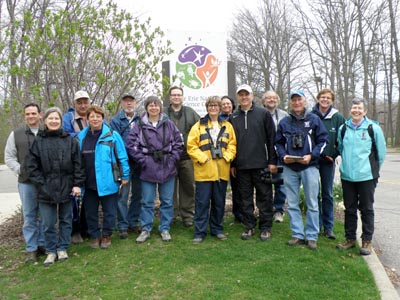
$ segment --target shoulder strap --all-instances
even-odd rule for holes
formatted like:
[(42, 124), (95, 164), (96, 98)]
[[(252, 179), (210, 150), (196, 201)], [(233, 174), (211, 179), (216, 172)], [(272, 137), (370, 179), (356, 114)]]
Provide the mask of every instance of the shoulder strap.
[(341, 137), (343, 141), (344, 137), (347, 127), (346, 123), (344, 123), (342, 128), (341, 131)]

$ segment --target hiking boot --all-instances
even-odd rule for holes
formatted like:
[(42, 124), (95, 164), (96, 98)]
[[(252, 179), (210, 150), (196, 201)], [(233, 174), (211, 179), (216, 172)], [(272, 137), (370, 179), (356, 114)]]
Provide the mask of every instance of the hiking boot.
[(48, 254), (44, 262), (44, 266), (49, 266), (55, 263), (57, 255), (55, 254), (57, 253), (48, 253)]
[(345, 242), (337, 244), (336, 247), (337, 249), (344, 250), (348, 250), (355, 247), (356, 243), (356, 240), (353, 240), (347, 239)]
[(100, 238), (95, 238), (97, 239), (93, 239), (90, 245), (91, 248), (96, 249), (100, 247)]
[(83, 239), (80, 233), (78, 232), (76, 233), (74, 233), (71, 238), (72, 245), (73, 244), (78, 244), (83, 243)]
[(143, 243), (150, 238), (150, 232), (145, 230), (144, 229), (136, 240), (136, 243)]
[(241, 239), (244, 240), (249, 240), (251, 236), (253, 236), (255, 234), (255, 230), (253, 227), (252, 229), (248, 229), (244, 231), (241, 235)]
[(126, 239), (128, 238), (128, 234), (127, 230), (120, 230), (119, 233), (119, 238), (122, 239)]
[(295, 238), (293, 237), (292, 239), (288, 241), (288, 245), (291, 246), (295, 246), (304, 245), (305, 243), (304, 239)]
[(204, 240), (204, 238), (198, 237), (195, 238), (191, 241), (195, 244), (199, 244), (203, 242)]
[(26, 256), (25, 263), (29, 263), (33, 262), (33, 263), (37, 261), (37, 251), (30, 251), (32, 252), (28, 252)]
[(66, 251), (61, 250), (57, 251), (57, 256), (59, 261), (63, 261), (68, 259), (68, 256), (67, 251)]
[(214, 236), (219, 240), (224, 241), (222, 240), (227, 240), (227, 236), (225, 234), (221, 233), (218, 234)]
[(283, 222), (284, 213), (276, 212), (274, 215), (274, 222), (281, 223)]
[(317, 248), (317, 241), (311, 240), (309, 240), (307, 244), (309, 249), (312, 250), (316, 250)]
[(324, 236), (330, 239), (335, 240), (336, 238), (335, 233), (334, 235), (333, 231), (329, 230), (325, 230), (323, 234), (323, 236)]
[(140, 234), (142, 230), (140, 226), (132, 226), (134, 227), (129, 227), (127, 231), (129, 233), (131, 233)]
[(362, 240), (362, 246), (359, 251), (360, 255), (370, 255), (372, 252), (372, 246), (371, 241), (366, 240)]
[(104, 235), (101, 240), (100, 248), (105, 249), (109, 248), (111, 245), (111, 235)]
[(167, 242), (171, 241), (171, 239), (172, 239), (170, 234), (169, 231), (165, 230), (161, 232), (161, 235), (162, 241)]
[(192, 227), (193, 226), (193, 222), (191, 221), (186, 221), (184, 222), (183, 223), (184, 227)]
[(260, 240), (263, 241), (268, 241), (271, 237), (271, 232), (267, 230), (263, 231), (260, 234)]

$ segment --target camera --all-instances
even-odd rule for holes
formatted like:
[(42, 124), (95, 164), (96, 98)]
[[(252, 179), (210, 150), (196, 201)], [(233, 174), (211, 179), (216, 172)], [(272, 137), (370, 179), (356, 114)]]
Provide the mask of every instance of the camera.
[[(260, 171), (261, 181), (267, 184), (269, 184), (282, 185), (284, 182), (282, 178), (274, 178), (272, 173), (270, 172), (269, 168), (265, 168)], [(283, 172), (283, 168), (282, 166), (278, 166), (277, 169), (278, 169), (278, 173), (282, 173)]]
[(292, 145), (293, 149), (300, 149), (304, 147), (304, 139), (302, 134), (292, 134), (291, 138), (292, 140)]
[(213, 145), (210, 150), (211, 150), (212, 159), (221, 158), (223, 158), (222, 151), (220, 147), (218, 146), (215, 148)]
[(163, 157), (163, 151), (161, 150), (155, 150), (152, 154), (154, 161), (159, 162), (161, 162)]

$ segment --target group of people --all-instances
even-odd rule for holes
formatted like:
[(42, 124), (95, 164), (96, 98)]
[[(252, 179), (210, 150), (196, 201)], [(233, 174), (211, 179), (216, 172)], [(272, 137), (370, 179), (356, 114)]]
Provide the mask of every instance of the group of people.
[[(210, 234), (220, 240), (227, 240), (223, 226), (227, 186), (229, 182), (232, 189), (232, 212), (236, 220), (245, 226), (240, 238), (247, 240), (256, 234), (257, 220), (260, 241), (268, 241), (271, 237), (273, 221), (283, 223), (286, 199), (292, 237), (288, 242), (289, 247), (305, 244), (312, 250), (317, 249), (318, 234), (322, 233), (327, 238), (334, 239), (334, 203), (332, 193), (336, 159), (341, 154), (342, 163), (340, 168), (345, 209), (345, 229), (346, 241), (337, 245), (338, 249), (350, 249), (355, 247), (358, 208), (363, 222), (362, 244), (359, 253), (366, 255), (370, 253), (374, 222), (374, 192), (386, 151), (384, 136), (379, 126), (366, 117), (367, 107), (363, 99), (353, 100), (348, 121), (333, 107), (334, 94), (329, 88), (318, 92), (317, 103), (310, 112), (306, 108), (307, 102), (303, 90), (290, 92), (288, 113), (278, 108), (279, 96), (271, 90), (263, 95), (264, 108), (255, 104), (252, 88), (244, 83), (236, 90), (237, 110), (234, 100), (229, 97), (209, 96), (205, 103), (207, 114), (201, 118), (192, 108), (183, 105), (183, 89), (175, 85), (169, 89), (170, 106), (163, 109), (162, 101), (156, 95), (144, 99), (144, 114), (138, 115), (135, 97), (131, 94), (122, 95), (120, 103), (121, 109), (107, 124), (104, 111), (100, 106), (90, 105), (89, 93), (82, 91), (75, 92), (74, 107), (63, 116), (60, 109), (53, 107), (45, 110), (42, 126), (40, 107), (32, 102), (24, 107), (25, 126), (12, 132), (8, 138), (5, 153), (5, 163), (18, 175), (18, 184), (24, 220), (23, 233), (26, 243), (27, 261), (35, 261), (39, 255), (48, 254), (43, 264), (51, 265), (57, 260), (68, 260), (67, 250), (70, 243), (80, 243), (89, 236), (91, 248), (107, 248), (111, 246), (111, 236), (117, 226), (119, 238), (126, 239), (129, 233), (137, 233), (136, 243), (143, 243), (149, 239), (154, 225), (155, 200), (158, 192), (160, 221), (158, 228), (162, 241), (171, 241), (170, 225), (181, 220), (184, 226), (194, 227), (193, 243), (201, 243), (206, 238), (209, 226)], [(299, 193), (302, 184), (307, 207), (304, 225), (299, 201)], [(103, 208), (99, 226), (99, 205)], [(258, 221), (255, 214), (255, 205), (258, 209)]]

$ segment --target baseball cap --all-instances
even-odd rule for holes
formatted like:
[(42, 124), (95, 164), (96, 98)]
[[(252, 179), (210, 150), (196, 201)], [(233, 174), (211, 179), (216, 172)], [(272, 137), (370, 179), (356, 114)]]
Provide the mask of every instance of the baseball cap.
[(87, 92), (85, 91), (79, 90), (81, 91), (77, 91), (74, 96), (74, 101), (75, 101), (82, 98), (90, 99), (90, 98)]
[(305, 97), (305, 95), (303, 91), (301, 90), (294, 90), (290, 92), (289, 96), (289, 100), (293, 98), (292, 97), (295, 95), (298, 95), (302, 97)]
[(249, 85), (245, 84), (240, 85), (237, 89), (236, 92), (237, 95), (240, 91), (244, 90), (245, 91), (246, 91), (251, 94), (253, 93), (252, 89)]
[(134, 96), (132, 94), (128, 93), (126, 94), (124, 94), (121, 98), (121, 100), (124, 100), (125, 98), (129, 98), (127, 97), (134, 99), (132, 100), (136, 100)]

